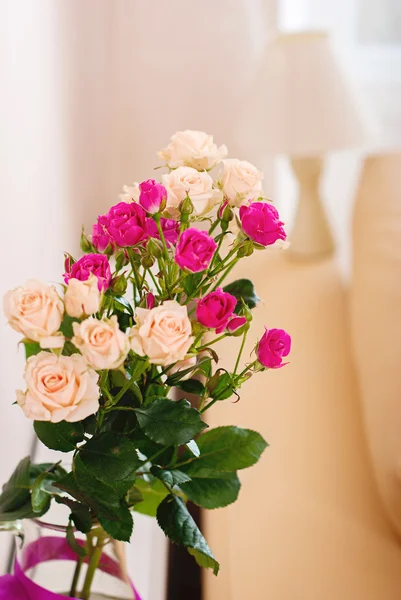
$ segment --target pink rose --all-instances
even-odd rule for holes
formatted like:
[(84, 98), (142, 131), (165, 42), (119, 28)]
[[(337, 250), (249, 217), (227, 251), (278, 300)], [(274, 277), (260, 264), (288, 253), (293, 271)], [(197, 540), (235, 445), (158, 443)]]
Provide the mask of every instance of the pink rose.
[(139, 202), (143, 209), (150, 214), (156, 214), (165, 209), (167, 198), (167, 191), (165, 187), (152, 179), (150, 179), (141, 183), (139, 186), (140, 191)]
[[(109, 242), (112, 246), (123, 247), (134, 246), (147, 238), (146, 225), (146, 214), (144, 210), (139, 204), (132, 203), (121, 202), (111, 208), (108, 213), (98, 217), (97, 223), (94, 227), (92, 234), (92, 240), (95, 246), (99, 249), (104, 246), (106, 237), (108, 237)], [(95, 245), (100, 243), (100, 247)]]
[(174, 301), (166, 301), (160, 305), (150, 310), (137, 307), (135, 314), (136, 323), (130, 332), (131, 348), (136, 354), (148, 357), (150, 363), (165, 366), (183, 360), (193, 342), (191, 323), (188, 317), (187, 308)]
[(82, 281), (71, 277), (68, 282), (68, 286), (65, 292), (64, 300), (66, 312), (70, 317), (80, 318), (86, 315), (90, 315), (95, 313), (100, 309), (101, 295), (98, 286), (98, 280), (94, 274), (91, 274), (87, 281)]
[(182, 269), (186, 269), (192, 272), (197, 272), (205, 270), (208, 267), (217, 248), (217, 245), (213, 238), (206, 233), (195, 228), (189, 228), (182, 233), (179, 240), (175, 256), (175, 261)]
[(42, 421), (49, 421), (56, 423), (63, 421), (76, 422), (84, 419), (90, 415), (96, 413), (99, 407), (99, 389), (97, 384), (98, 376), (96, 372), (89, 367), (82, 356), (76, 353), (70, 356), (57, 356), (48, 352), (41, 352), (29, 358), (26, 364), (24, 378), (28, 387), (25, 392), (17, 390), (17, 401), (27, 418)]
[(100, 254), (87, 254), (82, 257), (69, 268), (69, 271), (64, 274), (64, 281), (68, 284), (71, 278), (79, 279), (81, 281), (87, 281), (92, 273), (97, 277), (98, 283), (98, 287), (100, 291), (105, 291), (109, 288), (111, 280), (111, 270), (107, 256)]
[(55, 335), (61, 324), (64, 312), (64, 305), (55, 288), (42, 283), (36, 280), (29, 280), (26, 285), (7, 292), (4, 298), (4, 313), (11, 327), (29, 339), (40, 343), (43, 348), (58, 347), (63, 346), (64, 341), (61, 335)]
[(92, 243), (99, 252), (103, 252), (111, 243), (110, 238), (106, 230), (101, 223), (102, 222), (98, 222), (93, 225), (92, 232)]
[(204, 326), (210, 329), (215, 329), (217, 333), (221, 333), (226, 327), (233, 314), (237, 301), (235, 297), (219, 288), (212, 292), (211, 292), (197, 302), (196, 315), (198, 321)]
[(256, 352), (259, 362), (265, 367), (273, 369), (281, 367), (288, 363), (282, 363), (282, 359), (290, 354), (291, 346), (291, 337), (287, 332), (281, 329), (267, 329), (258, 344)]
[(255, 242), (263, 246), (268, 246), (274, 244), (278, 239), (286, 240), (286, 233), (280, 220), (278, 212), (272, 204), (261, 202), (256, 202), (247, 206), (243, 205), (240, 209), (240, 217), (243, 230), (248, 237)]
[(227, 330), (231, 333), (233, 333), (243, 326), (247, 323), (247, 318), (245, 317), (237, 316), (233, 316), (229, 321), (227, 325)]
[[(175, 246), (177, 243), (180, 227), (180, 223), (173, 219), (166, 219), (162, 217), (160, 221), (161, 228), (163, 232), (165, 240), (167, 245), (171, 245)], [(147, 232), (150, 237), (160, 239), (159, 231), (158, 231), (156, 223), (151, 217), (147, 221)]]
[(116, 369), (122, 365), (130, 349), (129, 341), (127, 335), (119, 329), (117, 316), (113, 315), (110, 319), (99, 320), (91, 317), (85, 320), (80, 323), (74, 322), (73, 325), (74, 336), (71, 341), (80, 351), (88, 364), (93, 368), (97, 370)]

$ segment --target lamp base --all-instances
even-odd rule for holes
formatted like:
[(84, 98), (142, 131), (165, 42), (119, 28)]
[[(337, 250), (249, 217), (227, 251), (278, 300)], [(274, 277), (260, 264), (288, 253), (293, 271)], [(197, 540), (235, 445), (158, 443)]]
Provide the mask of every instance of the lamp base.
[(335, 247), (334, 241), (319, 193), (319, 182), (322, 171), (323, 160), (318, 157), (309, 157), (307, 158), (291, 158), (291, 165), (299, 183), (299, 200), (293, 229), (289, 238), (290, 246), (286, 254), (291, 260), (317, 260), (333, 255)]

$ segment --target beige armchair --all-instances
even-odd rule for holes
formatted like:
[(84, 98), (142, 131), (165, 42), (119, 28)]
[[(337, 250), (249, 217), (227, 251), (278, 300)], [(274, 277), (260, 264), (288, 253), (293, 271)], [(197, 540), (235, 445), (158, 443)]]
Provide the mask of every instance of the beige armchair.
[[(379, 167), (373, 158), (367, 161), (357, 202), (355, 233), (355, 272), (350, 301), (334, 261), (299, 264), (289, 263), (283, 254), (256, 253), (235, 275), (253, 278), (263, 302), (255, 312), (250, 340), (261, 335), (264, 325), (286, 328), (294, 336), (291, 364), (279, 371), (265, 374), (247, 383), (239, 403), (221, 402), (210, 415), (212, 425), (232, 422), (262, 431), (270, 446), (259, 465), (241, 474), (245, 485), (237, 503), (227, 508), (207, 513), (205, 526), (207, 539), (223, 566), (218, 578), (205, 574), (206, 600), (399, 600), (401, 593), (401, 547), (379, 499), (379, 491), (394, 522), (401, 526), (401, 484), (398, 480), (401, 462), (401, 324), (397, 312), (401, 291), (401, 205), (390, 186), (376, 181), (379, 190), (366, 200), (376, 168), (386, 179), (401, 171), (400, 157), (391, 159), (392, 165)], [(230, 365), (234, 359), (232, 341), (228, 341), (224, 352)], [(375, 466), (377, 487), (372, 474), (370, 455)], [(352, 308), (352, 327), (349, 320), (349, 304)], [(354, 341), (355, 353), (351, 347), (351, 336)]]

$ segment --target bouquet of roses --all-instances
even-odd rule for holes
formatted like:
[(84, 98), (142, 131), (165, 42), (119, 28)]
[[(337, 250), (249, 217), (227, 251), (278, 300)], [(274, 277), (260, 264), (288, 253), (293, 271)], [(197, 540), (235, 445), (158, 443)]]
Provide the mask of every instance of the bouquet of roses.
[[(257, 372), (281, 367), (290, 350), (290, 336), (282, 329), (265, 329), (242, 371), (239, 366), (257, 298), (252, 282), (243, 278), (223, 286), (224, 280), (239, 260), (286, 237), (278, 212), (262, 193), (262, 173), (246, 161), (226, 158), (226, 147), (217, 147), (212, 137), (201, 132), (187, 131), (174, 134), (168, 147), (159, 153), (167, 171), (158, 182), (152, 179), (125, 188), (119, 202), (97, 220), (91, 236), (81, 235), (82, 257), (77, 260), (66, 254), (64, 283), (59, 289), (34, 280), (7, 293), (3, 305), (10, 326), (22, 335), (26, 353), (25, 390), (17, 390), (17, 402), (27, 418), (32, 419), (37, 437), (50, 449), (73, 454), (69, 473), (59, 464), (31, 464), (29, 457), (21, 461), (0, 496), (0, 521), (38, 517), (47, 512), (52, 501), (66, 505), (71, 512), (66, 536), (79, 564), (89, 563), (81, 598), (89, 599), (92, 580), (104, 545), (113, 540), (129, 541), (136, 511), (153, 516), (171, 541), (185, 546), (199, 564), (218, 573), (219, 565), (186, 507), (188, 500), (208, 510), (225, 506), (236, 500), (241, 486), (236, 471), (255, 465), (267, 444), (257, 432), (230, 425), (208, 430), (204, 415), (216, 402), (238, 397), (239, 387)], [(228, 336), (238, 340), (238, 358), (230, 371), (220, 367), (215, 343)], [(200, 399), (194, 408), (183, 395), (192, 393)], [(87, 535), (87, 544), (77, 543), (77, 530)]]

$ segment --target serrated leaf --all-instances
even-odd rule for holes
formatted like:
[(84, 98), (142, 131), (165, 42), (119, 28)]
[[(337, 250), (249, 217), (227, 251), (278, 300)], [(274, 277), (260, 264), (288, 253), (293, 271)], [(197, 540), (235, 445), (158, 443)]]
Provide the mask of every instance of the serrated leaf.
[(141, 462), (138, 457), (135, 445), (129, 438), (120, 436), (111, 431), (103, 433), (91, 439), (81, 448), (79, 453), (82, 461), (93, 476), (109, 484), (113, 482), (119, 482), (129, 478), (134, 473)]
[(55, 501), (60, 504), (63, 504), (69, 507), (71, 511), (71, 518), (76, 528), (83, 533), (87, 533), (91, 530), (92, 526), (92, 519), (90, 513), (89, 507), (79, 502), (77, 502), (66, 497), (56, 496)]
[(203, 395), (205, 390), (205, 386), (198, 380), (194, 379), (187, 379), (189, 380), (180, 381), (175, 384), (176, 387), (186, 392), (199, 396)]
[(62, 421), (59, 423), (53, 423), (42, 421), (34, 421), (34, 427), (36, 434), (42, 443), (51, 449), (63, 452), (69, 452), (75, 450), (77, 444), (84, 440), (84, 428), (83, 424), (79, 422), (73, 423)]
[(66, 534), (67, 542), (72, 551), (81, 558), (85, 558), (87, 556), (87, 552), (83, 545), (75, 539), (74, 529), (71, 521), (70, 520), (67, 529)]
[(208, 426), (202, 420), (199, 411), (193, 408), (188, 401), (183, 399), (176, 401), (162, 398), (156, 400), (146, 407), (135, 409), (137, 416), (139, 425), (144, 433), (153, 441), (160, 444), (168, 446), (178, 446), (186, 443)]
[(6, 513), (14, 511), (30, 502), (30, 458), (26, 457), (20, 461), (7, 483), (3, 486), (3, 490), (0, 496), (0, 513)]
[(239, 279), (227, 285), (223, 289), (224, 291), (229, 293), (234, 296), (237, 300), (237, 304), (235, 310), (236, 313), (240, 311), (242, 303), (241, 300), (251, 309), (255, 307), (260, 300), (255, 292), (254, 285), (249, 279)]
[(79, 488), (74, 476), (75, 475), (71, 472), (54, 482), (54, 487), (66, 492), (74, 498), (82, 502), (85, 502), (85, 497)]
[(188, 482), (183, 482), (180, 486), (182, 490), (192, 502), (204, 508), (209, 509), (222, 508), (236, 501), (238, 496), (241, 485), (236, 473), (216, 473), (215, 476), (205, 477), (195, 477)]
[(135, 504), (134, 509), (135, 511), (152, 517), (156, 516), (157, 509), (160, 504), (169, 493), (164, 485), (157, 478), (149, 482), (142, 479), (137, 479), (135, 486), (142, 496), (143, 500)]
[(173, 542), (185, 546), (190, 554), (192, 554), (199, 565), (204, 567), (213, 569), (215, 576), (219, 570), (219, 565), (208, 546), (204, 538), (182, 500), (174, 495), (169, 495), (163, 501), (158, 508), (157, 513), (157, 520), (161, 528), (164, 532)]
[(97, 512), (101, 511), (104, 516), (113, 519), (120, 507), (120, 499), (113, 487), (99, 480), (92, 475), (83, 462), (79, 455), (75, 457), (74, 466), (74, 474), (80, 492), (89, 505), (94, 508)]
[(113, 539), (126, 542), (129, 542), (133, 529), (133, 518), (131, 512), (125, 503), (121, 503), (118, 512), (117, 510), (112, 518), (107, 517), (100, 513), (98, 514), (99, 521), (103, 528)]
[(180, 486), (184, 483), (191, 481), (191, 478), (185, 473), (181, 471), (177, 470), (168, 470), (153, 466), (151, 469), (151, 472), (154, 476), (168, 484), (171, 488), (176, 485)]
[[(205, 433), (197, 439), (197, 443), (200, 450), (200, 457), (184, 465), (178, 467), (192, 477), (209, 477), (214, 476), (218, 472), (230, 472), (250, 467), (256, 463), (267, 446), (267, 444), (260, 434), (254, 431), (231, 426), (226, 426), (213, 429)], [(190, 453), (182, 455), (181, 460), (184, 462), (191, 458)]]

